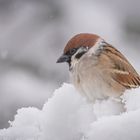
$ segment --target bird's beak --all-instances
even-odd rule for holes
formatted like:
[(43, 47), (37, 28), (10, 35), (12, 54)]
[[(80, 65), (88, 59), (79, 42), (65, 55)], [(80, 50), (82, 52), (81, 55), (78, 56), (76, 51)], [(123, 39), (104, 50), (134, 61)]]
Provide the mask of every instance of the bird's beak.
[(66, 55), (64, 54), (57, 60), (56, 64), (57, 63), (69, 62), (71, 58), (69, 55)]

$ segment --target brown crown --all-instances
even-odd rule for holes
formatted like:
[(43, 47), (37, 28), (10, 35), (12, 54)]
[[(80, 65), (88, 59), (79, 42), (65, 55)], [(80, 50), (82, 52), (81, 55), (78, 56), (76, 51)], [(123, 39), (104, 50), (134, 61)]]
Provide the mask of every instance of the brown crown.
[(94, 45), (95, 45), (95, 44), (100, 37), (98, 35), (86, 33), (80, 33), (82, 34), (78, 34), (74, 36), (74, 37), (70, 39), (66, 45), (65, 50), (64, 48), (64, 53), (68, 52), (69, 50), (73, 48), (77, 48), (83, 46), (88, 47), (86, 46), (91, 47)]

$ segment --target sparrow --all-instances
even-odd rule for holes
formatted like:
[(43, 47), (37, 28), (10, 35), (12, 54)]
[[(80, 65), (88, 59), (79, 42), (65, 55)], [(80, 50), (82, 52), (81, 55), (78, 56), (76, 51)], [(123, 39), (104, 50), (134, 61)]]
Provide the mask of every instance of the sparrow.
[(94, 101), (98, 99), (100, 100), (110, 98), (108, 97), (114, 98), (118, 98), (128, 89), (136, 88), (140, 86), (140, 77), (139, 75), (123, 54), (114, 47), (108, 43), (98, 35), (86, 33), (82, 33), (77, 35), (76, 35), (71, 39), (68, 42), (65, 47), (62, 55), (57, 61), (57, 63), (67, 62), (69, 66), (69, 69), (72, 82), (75, 87), (79, 92), (82, 95), (87, 99), (92, 102), (96, 102)]

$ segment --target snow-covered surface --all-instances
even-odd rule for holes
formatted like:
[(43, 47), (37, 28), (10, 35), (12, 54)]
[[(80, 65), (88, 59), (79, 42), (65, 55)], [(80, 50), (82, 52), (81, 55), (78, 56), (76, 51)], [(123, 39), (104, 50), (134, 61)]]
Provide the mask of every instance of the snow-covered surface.
[(19, 109), (15, 117), (14, 121), (10, 121), (10, 127), (6, 129), (0, 129), (0, 140), (139, 140), (140, 138), (140, 132), (139, 134), (140, 126), (140, 89), (135, 89), (130, 91), (126, 91), (126, 92), (122, 97), (124, 104), (122, 104), (116, 100), (112, 99), (105, 100), (101, 101), (97, 101), (93, 104), (88, 102), (82, 97), (78, 94), (72, 85), (68, 84), (64, 84), (61, 88), (57, 89), (49, 100), (46, 102), (41, 110), (33, 107)]

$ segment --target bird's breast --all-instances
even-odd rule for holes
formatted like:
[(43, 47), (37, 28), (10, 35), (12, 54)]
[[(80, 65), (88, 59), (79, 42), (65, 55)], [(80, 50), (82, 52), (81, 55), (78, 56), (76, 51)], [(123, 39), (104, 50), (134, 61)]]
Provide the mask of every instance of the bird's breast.
[(97, 64), (96, 60), (94, 61), (89, 59), (85, 59), (85, 60), (80, 62), (75, 65), (74, 66), (72, 71), (71, 72), (71, 78), (74, 85), (77, 90), (89, 100), (91, 101), (95, 101), (97, 99), (101, 99), (105, 98), (104, 91), (105, 93), (104, 88), (105, 86), (103, 82), (102, 76), (102, 72), (97, 68)]
[(120, 96), (121, 92), (121, 90), (119, 91), (115, 90), (120, 88), (120, 85), (113, 80), (108, 72), (109, 71), (105, 69), (105, 66), (102, 67), (98, 61), (98, 59), (92, 57), (88, 57), (86, 58), (82, 58), (84, 59), (80, 61), (75, 64), (71, 72), (71, 78), (73, 83), (75, 87), (79, 92), (81, 94), (87, 98), (88, 100), (93, 102), (97, 99), (103, 99), (111, 96), (112, 97), (116, 97)]

